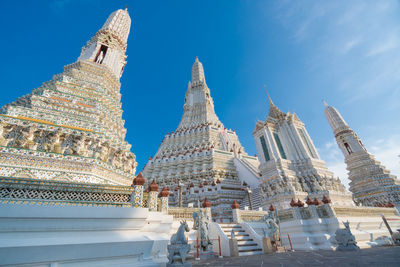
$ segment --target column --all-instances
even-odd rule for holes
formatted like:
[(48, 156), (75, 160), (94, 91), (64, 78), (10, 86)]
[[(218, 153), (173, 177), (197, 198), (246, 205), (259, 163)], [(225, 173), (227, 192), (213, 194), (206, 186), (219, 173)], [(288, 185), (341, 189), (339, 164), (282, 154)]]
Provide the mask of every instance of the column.
[(240, 223), (241, 221), (240, 215), (239, 204), (236, 200), (234, 200), (232, 206), (231, 205), (232, 209), (233, 222), (236, 223)]
[(132, 205), (132, 207), (137, 208), (142, 207), (143, 203), (143, 191), (144, 187), (143, 186), (145, 182), (145, 180), (142, 175), (142, 173), (139, 173), (135, 179), (133, 181), (132, 188), (133, 186), (133, 191), (130, 196), (130, 201), (129, 201)]
[(212, 221), (211, 206), (212, 206), (211, 201), (210, 203), (206, 197), (202, 205), (203, 209), (204, 207), (206, 211), (206, 216), (208, 217), (210, 221)]
[(161, 203), (161, 212), (166, 213), (167, 215), (168, 211), (168, 200), (169, 192), (167, 188), (165, 186), (160, 193)]
[(157, 199), (159, 186), (156, 183), (154, 179), (153, 181), (149, 187), (149, 192), (148, 205), (149, 211), (157, 211)]

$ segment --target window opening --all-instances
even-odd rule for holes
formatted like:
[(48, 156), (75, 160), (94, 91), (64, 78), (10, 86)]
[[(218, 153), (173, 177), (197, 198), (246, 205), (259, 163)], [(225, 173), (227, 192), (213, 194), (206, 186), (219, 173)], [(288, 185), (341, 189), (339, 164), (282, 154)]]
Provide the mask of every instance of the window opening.
[(279, 137), (277, 133), (273, 133), (274, 137), (275, 140), (279, 150), (280, 154), (283, 159), (287, 159), (285, 152), (282, 145)]
[(267, 146), (265, 140), (264, 136), (262, 136), (261, 135), (260, 140), (262, 147), (263, 151), (266, 161), (269, 161), (270, 159), (270, 155), (269, 155)]
[(94, 62), (101, 64), (102, 64), (103, 61), (106, 55), (108, 48), (107, 46), (103, 45), (102, 44), (95, 58)]
[(344, 145), (346, 149), (349, 154), (352, 154), (353, 152), (349, 144), (348, 143), (344, 143)]

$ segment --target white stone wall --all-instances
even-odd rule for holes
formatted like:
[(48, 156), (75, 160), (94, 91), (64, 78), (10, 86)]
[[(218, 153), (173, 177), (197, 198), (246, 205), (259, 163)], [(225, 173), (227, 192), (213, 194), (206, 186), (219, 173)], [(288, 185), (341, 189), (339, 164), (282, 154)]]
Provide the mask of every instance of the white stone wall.
[(145, 266), (156, 266), (160, 263), (167, 261), (166, 250), (170, 235), (170, 231), (173, 221), (172, 217), (158, 212), (151, 212), (143, 208), (90, 207), (76, 206), (61, 206), (9, 204), (0, 204), (0, 263), (5, 265), (20, 264), (32, 264), (28, 266)]
[[(352, 234), (356, 237), (357, 245), (361, 248), (367, 248), (375, 246), (387, 245), (390, 235), (379, 213), (385, 211), (378, 208), (371, 208), (367, 207), (363, 208), (355, 207), (351, 208), (341, 207), (341, 209), (348, 209), (348, 213), (337, 216), (334, 210), (327, 209), (329, 216), (321, 219), (314, 208), (310, 206), (309, 211), (311, 216), (307, 219), (303, 219), (298, 208), (291, 208), (295, 218), (280, 222), (280, 231), (283, 244), (289, 250), (290, 246), (288, 235), (289, 234), (294, 250), (332, 250), (336, 248), (335, 232), (339, 228), (344, 228), (343, 222), (349, 221)], [(256, 242), (260, 243), (263, 235), (263, 229), (267, 226), (260, 220), (244, 221), (240, 224), (252, 228), (255, 233), (252, 237)], [(393, 231), (400, 228), (400, 216), (396, 215), (386, 215)], [(363, 215), (352, 213), (354, 208), (357, 212), (361, 211)], [(247, 215), (252, 213), (246, 210)], [(259, 216), (258, 212), (252, 212)]]

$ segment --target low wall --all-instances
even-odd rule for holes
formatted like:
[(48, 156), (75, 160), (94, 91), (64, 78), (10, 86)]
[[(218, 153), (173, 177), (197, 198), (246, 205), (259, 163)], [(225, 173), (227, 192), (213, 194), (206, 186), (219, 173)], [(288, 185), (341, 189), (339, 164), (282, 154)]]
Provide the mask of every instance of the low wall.
[[(344, 228), (342, 221), (349, 221), (352, 232), (355, 236), (359, 246), (362, 248), (387, 244), (387, 239), (390, 235), (381, 218), (381, 214), (384, 214), (393, 230), (400, 229), (400, 218), (395, 208), (354, 207), (343, 207), (333, 206), (329, 205), (312, 206), (300, 208), (292, 208), (278, 211), (278, 216), (280, 220), (280, 231), (283, 244), (286, 248), (290, 248), (288, 236), (289, 233), (292, 245), (295, 250), (304, 250), (335, 249), (336, 246), (335, 233), (338, 228)], [(251, 226), (257, 235), (254, 238), (260, 242), (263, 235), (263, 230), (266, 226), (262, 219), (262, 217), (269, 212), (263, 211), (259, 211), (237, 210), (237, 222)]]
[(400, 218), (396, 209), (394, 208), (368, 207), (352, 207), (350, 208), (338, 207), (332, 206), (339, 222), (345, 221), (349, 220), (351, 231), (356, 237), (358, 244), (361, 248), (367, 248), (373, 246), (385, 245), (388, 244), (388, 238), (390, 235), (382, 219), (381, 214), (383, 214), (387, 219), (389, 224), (393, 231), (400, 229)]
[(193, 208), (181, 207), (183, 208), (176, 207), (170, 208), (172, 207), (168, 208), (168, 215), (172, 215), (175, 221), (176, 220), (180, 220), (193, 221), (193, 212), (197, 212), (200, 210), (197, 208)]
[(173, 217), (157, 212), (150, 212), (144, 208), (67, 206), (8, 204), (0, 204), (0, 265), (18, 265), (29, 264), (29, 266), (155, 266), (167, 261), (166, 254), (166, 247), (170, 238), (169, 234), (173, 221)]

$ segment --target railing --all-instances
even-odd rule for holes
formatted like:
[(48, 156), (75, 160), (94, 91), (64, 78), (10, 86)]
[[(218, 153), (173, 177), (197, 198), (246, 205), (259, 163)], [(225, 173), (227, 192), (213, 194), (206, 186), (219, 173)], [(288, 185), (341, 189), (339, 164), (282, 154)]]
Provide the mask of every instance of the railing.
[(4, 202), (13, 203), (33, 203), (45, 205), (79, 205), (102, 206), (131, 206), (130, 200), (130, 196), (132, 192), (132, 187), (128, 186), (115, 186), (96, 184), (81, 183), (54, 181), (42, 180), (26, 178), (8, 178), (0, 177), (0, 200)]
[(248, 161), (246, 158), (243, 157), (239, 160), (241, 160), (243, 164), (247, 166), (253, 173), (254, 174), (258, 177), (262, 176), (261, 175), (258, 169), (255, 167), (249, 162)]

